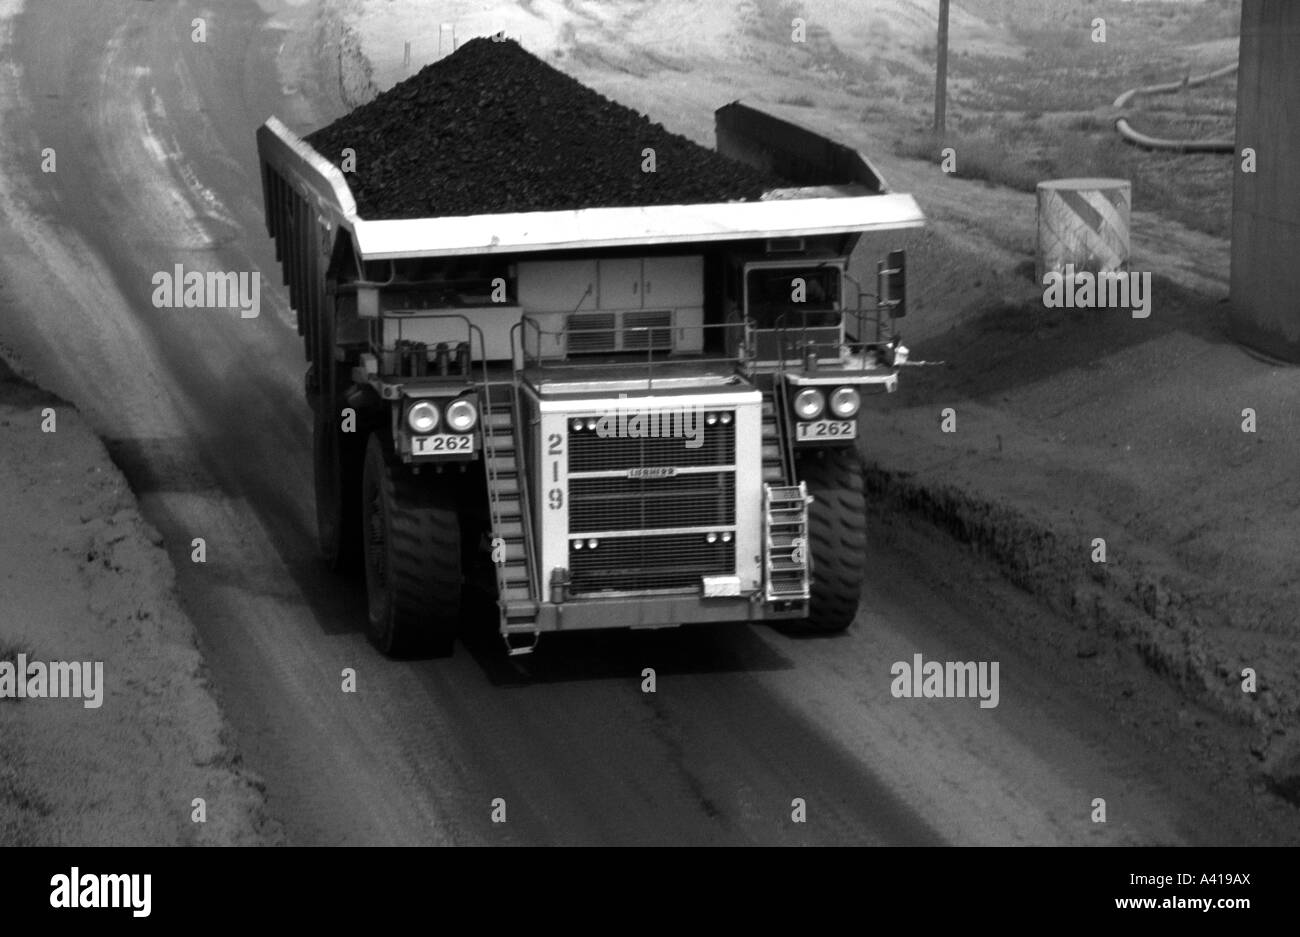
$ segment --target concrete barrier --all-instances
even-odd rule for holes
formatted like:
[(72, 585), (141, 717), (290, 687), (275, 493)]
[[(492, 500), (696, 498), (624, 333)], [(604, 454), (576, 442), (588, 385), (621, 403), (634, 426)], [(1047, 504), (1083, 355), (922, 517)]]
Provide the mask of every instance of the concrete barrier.
[(1037, 280), (1041, 284), (1046, 273), (1052, 271), (1064, 273), (1067, 265), (1072, 265), (1075, 271), (1097, 273), (1127, 270), (1130, 253), (1131, 184), (1128, 180), (1110, 179), (1065, 179), (1040, 182), (1037, 188), (1038, 216)]

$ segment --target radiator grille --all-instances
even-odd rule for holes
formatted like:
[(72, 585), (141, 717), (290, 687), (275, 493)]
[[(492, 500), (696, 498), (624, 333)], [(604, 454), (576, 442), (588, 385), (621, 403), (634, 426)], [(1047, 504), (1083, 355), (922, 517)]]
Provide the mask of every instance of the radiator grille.
[[(699, 587), (702, 576), (735, 575), (735, 542), (730, 528), (736, 523), (736, 409), (691, 410), (664, 408), (640, 411), (624, 402), (621, 420), (612, 417), (605, 425), (606, 436), (586, 427), (591, 418), (583, 416), (580, 430), (574, 430), (577, 418), (568, 420), (568, 508), (570, 589), (574, 594)], [(574, 543), (592, 532), (601, 534), (597, 548), (574, 549)], [(659, 477), (629, 477), (628, 470), (679, 470)], [(652, 432), (657, 429), (649, 414), (657, 418), (659, 437), (631, 438), (632, 432)], [(621, 473), (595, 478), (582, 475), (597, 472)], [(641, 413), (648, 422), (639, 425), (630, 418)]]
[(673, 314), (671, 310), (655, 310), (597, 313), (575, 313), (569, 317), (567, 328), (567, 351), (572, 354), (589, 353), (609, 353), (627, 351), (672, 350), (672, 327)]
[(571, 315), (567, 328), (567, 348), (570, 353), (614, 351), (615, 346), (615, 330), (616, 320), (613, 313)]
[(639, 591), (643, 590), (699, 587), (701, 576), (734, 574), (735, 568), (735, 542), (708, 542), (703, 532), (601, 540), (595, 549), (569, 550), (570, 588), (574, 594), (590, 594), (606, 591)]
[[(641, 312), (628, 312), (623, 315), (623, 323), (622, 346), (624, 350), (672, 349), (671, 329), (672, 315), (671, 311), (643, 311)], [(642, 332), (637, 329), (647, 329)]]
[(731, 472), (683, 475), (659, 479), (636, 479), (624, 477), (571, 479), (569, 487), (569, 530), (574, 533), (602, 531), (648, 530), (657, 528), (721, 526), (735, 524), (735, 475)]
[[(623, 470), (639, 467), (692, 467), (733, 465), (735, 456), (734, 413), (728, 413), (729, 422), (707, 425), (704, 412), (665, 411), (657, 414), (659, 438), (632, 438), (617, 435), (601, 436), (596, 429), (576, 431), (570, 426), (568, 433), (569, 472)], [(611, 431), (628, 433), (639, 429), (630, 421), (620, 429), (614, 414), (609, 421)], [(651, 431), (655, 427), (648, 421), (640, 430)]]

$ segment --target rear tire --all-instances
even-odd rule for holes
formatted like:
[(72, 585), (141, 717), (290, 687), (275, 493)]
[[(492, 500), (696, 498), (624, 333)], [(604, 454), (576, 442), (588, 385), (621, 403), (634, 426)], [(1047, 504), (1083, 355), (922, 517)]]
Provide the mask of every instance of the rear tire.
[(402, 466), (390, 462), (378, 437), (372, 434), (367, 445), (361, 489), (361, 506), (370, 638), (383, 653), (393, 657), (446, 656), (451, 655), (461, 612), (462, 575), (460, 530), (455, 495), (410, 477)]
[(354, 574), (360, 571), (362, 558), (361, 515), (358, 491), (360, 485), (363, 451), (357, 433), (345, 434), (341, 428), (341, 407), (329, 405), (323, 395), (315, 399), (313, 426), (313, 461), (319, 552), (331, 570), (346, 574)]
[(837, 633), (846, 630), (855, 619), (866, 572), (866, 522), (861, 459), (854, 447), (824, 449), (806, 454), (799, 462), (798, 471), (814, 500), (809, 507), (809, 535), (812, 565), (809, 612), (804, 624), (808, 631), (819, 633)]

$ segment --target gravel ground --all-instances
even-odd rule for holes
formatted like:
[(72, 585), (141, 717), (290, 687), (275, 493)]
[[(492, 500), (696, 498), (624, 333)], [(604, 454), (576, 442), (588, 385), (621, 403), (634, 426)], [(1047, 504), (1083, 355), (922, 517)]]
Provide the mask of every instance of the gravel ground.
[[(0, 358), (0, 499), (5, 506), (0, 538), (0, 660), (99, 662), (103, 664), (100, 706), (88, 708), (79, 699), (0, 699), (0, 845), (258, 844), (277, 841), (279, 835), (264, 817), (261, 783), (244, 770), (229, 743), (225, 723), (210, 689), (191, 623), (175, 602), (172, 569), (157, 532), (142, 519), (127, 484), (79, 413), (70, 404), (19, 379)], [(203, 823), (192, 816), (195, 797), (205, 801)], [(54, 432), (42, 432), (47, 408), (54, 412)]]
[[(368, 218), (397, 218), (749, 200), (786, 183), (711, 151), (586, 87), (524, 50), (517, 42), (478, 38), (310, 136), (307, 142), (342, 167), (348, 147), (356, 152), (356, 170), (348, 178), (361, 215)], [(654, 171), (646, 171), (647, 149), (653, 150)]]

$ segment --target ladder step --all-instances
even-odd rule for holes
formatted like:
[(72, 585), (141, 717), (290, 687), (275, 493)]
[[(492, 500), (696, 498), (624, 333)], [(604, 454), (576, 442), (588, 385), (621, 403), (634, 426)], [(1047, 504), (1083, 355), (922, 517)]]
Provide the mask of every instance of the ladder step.
[(538, 605), (533, 593), (522, 504), (521, 479), (514, 411), (515, 389), (512, 384), (490, 384), (488, 390), (493, 405), (483, 414), (483, 424), (494, 514), (493, 535), (505, 543), (505, 562), (497, 566), (496, 570), (502, 631), (507, 634), (535, 634)]
[(796, 547), (805, 544), (808, 527), (808, 504), (805, 485), (769, 485), (764, 486), (766, 547), (765, 556), (765, 594), (768, 600), (806, 599), (809, 594), (809, 567), (806, 554), (796, 556)]

